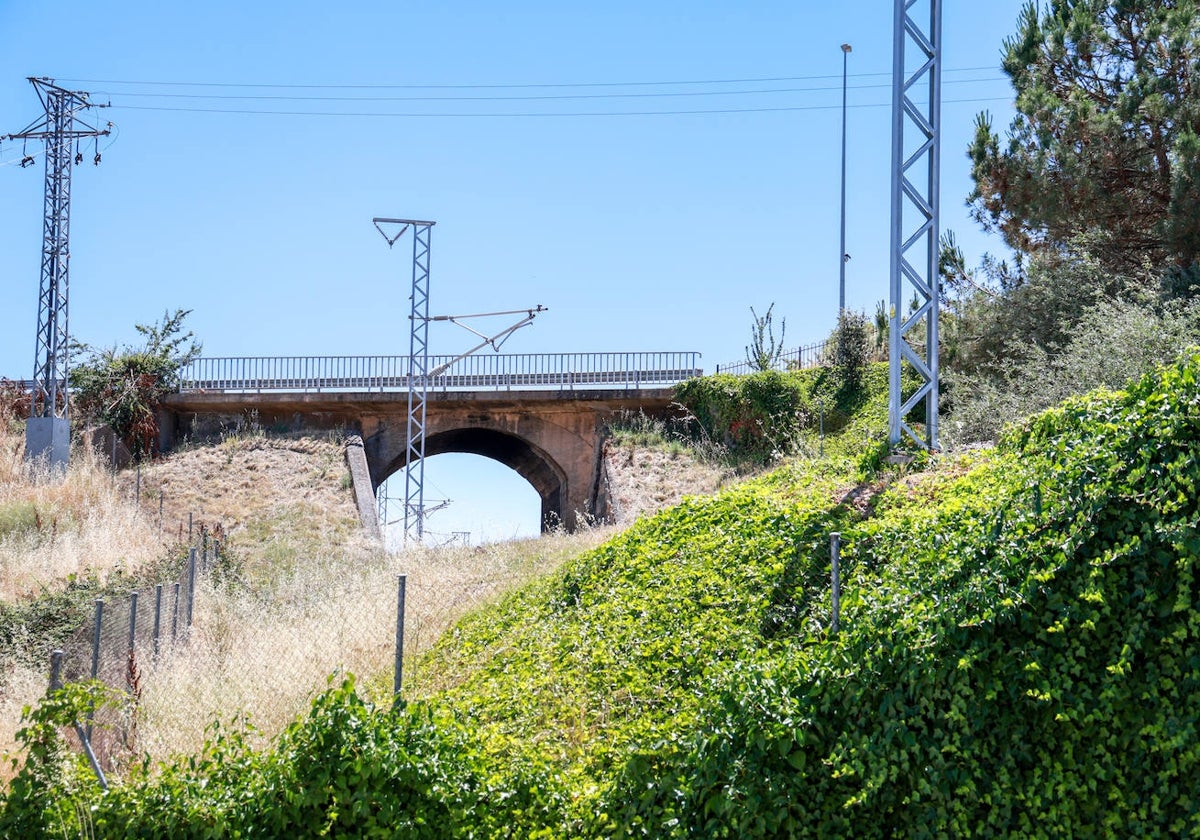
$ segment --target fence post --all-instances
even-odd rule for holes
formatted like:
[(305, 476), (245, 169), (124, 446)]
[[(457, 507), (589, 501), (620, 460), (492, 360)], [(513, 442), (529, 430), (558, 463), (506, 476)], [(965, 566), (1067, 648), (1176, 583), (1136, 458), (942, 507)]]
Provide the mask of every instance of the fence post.
[[(108, 790), (107, 781), (91, 747), (90, 740), (90, 734), (76, 720), (74, 728), (80, 740), (82, 748), (102, 788)], [(61, 673), (63, 650), (54, 650), (51, 654), (51, 667), (49, 688), (51, 692), (62, 688)]]
[[(90, 675), (91, 679), (96, 680), (98, 675), (104, 600), (98, 597), (95, 601), (95, 611), (92, 656)], [(92, 730), (93, 712), (89, 711), (87, 718), (86, 737), (90, 739)]]
[(179, 601), (181, 586), (177, 580), (173, 586), (172, 626), (172, 645), (174, 645), (177, 639), (178, 622), (179, 612)]
[(192, 625), (193, 617), (193, 607), (195, 587), (196, 567), (196, 550), (194, 547), (189, 549), (188, 580), (188, 598), (186, 618), (186, 624), (189, 631)]
[(830, 536), (831, 566), (832, 606), (831, 636), (837, 636), (840, 628), (840, 532), (831, 532)]
[(161, 612), (162, 602), (162, 594), (163, 588), (162, 584), (157, 584), (155, 591), (155, 602), (153, 632), (153, 657), (156, 661), (159, 655), (160, 647)]
[(93, 644), (91, 670), (90, 675), (92, 679), (96, 679), (98, 675), (100, 644), (102, 629), (102, 622), (104, 601), (101, 597), (95, 600), (95, 610)]
[(395, 647), (394, 698), (394, 705), (398, 705), (401, 698), (402, 677), (403, 669), (403, 651), (406, 591), (406, 575), (399, 575), (398, 585), (397, 617)]
[(160, 533), (162, 532), (163, 524), (163, 517), (165, 493), (161, 488), (160, 490), (160, 496), (159, 513), (158, 517), (159, 521), (158, 524)]
[(189, 511), (188, 518), (188, 543), (190, 544), (192, 540), (193, 536), (193, 513)]
[(132, 590), (130, 598), (130, 618), (126, 665), (126, 683), (131, 692), (135, 691), (135, 657), (136, 635), (137, 606), (139, 593)]
[(62, 662), (64, 654), (62, 650), (56, 649), (51, 652), (49, 688), (50, 693), (62, 688), (61, 673)]

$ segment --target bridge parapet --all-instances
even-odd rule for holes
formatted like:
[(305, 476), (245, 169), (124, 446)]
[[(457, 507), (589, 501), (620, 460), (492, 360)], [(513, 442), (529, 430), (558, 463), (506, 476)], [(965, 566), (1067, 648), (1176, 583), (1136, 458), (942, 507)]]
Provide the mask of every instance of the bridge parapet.
[[(666, 387), (703, 374), (697, 352), (664, 351), (659, 352), (473, 355), (458, 361), (446, 372), (427, 378), (429, 391), (457, 391), (550, 389), (571, 390), (594, 388), (634, 390)], [(261, 357), (210, 357), (197, 359), (180, 370), (181, 392), (259, 393), (265, 391), (314, 392), (391, 392), (408, 390), (413, 372), (409, 356), (317, 356)], [(448, 355), (428, 357), (428, 369), (435, 370), (456, 358)]]

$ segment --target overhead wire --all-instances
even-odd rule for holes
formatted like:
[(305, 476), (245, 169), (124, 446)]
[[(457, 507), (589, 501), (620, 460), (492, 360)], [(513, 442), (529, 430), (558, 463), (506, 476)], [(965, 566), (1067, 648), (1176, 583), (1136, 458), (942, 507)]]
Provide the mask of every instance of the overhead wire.
[[(841, 85), (701, 90), (618, 90), (628, 88), (762, 84), (770, 82), (809, 82), (842, 78), (835, 75), (810, 75), (806, 76), (611, 82), (555, 82), (488, 84), (274, 84), (239, 82), (186, 82), (151, 80), (70, 79), (61, 81), (154, 88), (158, 90), (102, 90), (92, 93), (117, 99), (109, 104), (117, 109), (185, 113), (213, 113), (270, 116), (426, 118), (562, 118), (711, 115), (836, 110), (840, 105), (799, 104), (747, 105), (737, 107), (579, 110), (507, 111), (502, 109), (481, 111), (439, 111), (434, 108), (455, 103), (555, 102), (642, 99), (761, 97), (789, 94), (812, 94), (839, 90)], [(595, 91), (601, 88), (616, 88), (602, 92), (533, 94), (495, 93), (447, 96), (433, 95), (317, 95), (268, 92), (273, 91), (517, 91), (526, 90)], [(404, 111), (269, 107), (276, 102), (348, 103), (366, 105), (397, 102), (427, 103), (432, 110)], [(943, 85), (986, 84), (1002, 81), (1004, 77), (992, 76), (981, 78), (943, 79)], [(197, 105), (155, 104), (130, 104), (122, 99), (193, 100)], [(945, 69), (943, 75), (996, 71), (992, 66)], [(946, 100), (946, 104), (1004, 101), (1007, 97)], [(859, 80), (890, 76), (889, 72), (862, 72), (849, 76)], [(891, 87), (889, 82), (851, 85), (853, 91)], [(851, 109), (889, 107), (891, 102), (852, 104)], [(264, 107), (228, 107), (223, 102), (259, 103)], [(197, 91), (195, 89), (263, 91), (230, 93)]]
[[(553, 118), (703, 115), (841, 110), (842, 105), (773, 106), (741, 108), (620, 111), (557, 111), (535, 112), (414, 112), (282, 110), (123, 105), (115, 103), (111, 106), (116, 109), (164, 112), (207, 113), (278, 116), (425, 118)], [(1011, 96), (942, 100), (942, 104), (963, 104), (1011, 101)], [(846, 105), (850, 110), (891, 107), (891, 102)]]
[[(662, 98), (765, 95), (771, 94), (824, 92), (842, 90), (840, 85), (819, 87), (762, 88), (747, 90), (726, 90), (663, 92), (635, 92), (537, 95), (473, 96), (314, 96), (247, 94), (159, 93), (140, 91), (94, 91), (92, 95), (101, 95), (164, 99), (175, 99), (277, 101), (350, 102), (407, 102), (550, 101), (640, 98)], [(992, 83), (1003, 80), (999, 77), (949, 80), (942, 84)], [(851, 90), (890, 88), (890, 83), (850, 86)]]
[[(57, 81), (87, 84), (113, 84), (146, 86), (286, 89), (367, 89), (390, 90), (417, 89), (515, 89), (660, 86), (676, 85), (731, 84), (807, 81), (842, 78), (842, 74), (760, 77), (720, 79), (605, 82), (527, 83), (400, 84), (289, 84), (234, 82), (191, 82), (156, 80), (130, 80), (63, 78)], [(994, 71), (998, 68), (992, 65), (973, 67), (944, 69), (943, 73)], [(848, 78), (861, 78), (891, 75), (891, 71), (851, 73)]]

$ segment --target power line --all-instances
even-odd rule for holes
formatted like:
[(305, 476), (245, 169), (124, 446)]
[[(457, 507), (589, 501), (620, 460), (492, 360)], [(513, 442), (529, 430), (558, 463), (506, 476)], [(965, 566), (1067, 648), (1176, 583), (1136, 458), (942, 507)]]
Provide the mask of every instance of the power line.
[[(749, 90), (725, 90), (666, 92), (630, 92), (579, 94), (476, 96), (314, 96), (246, 94), (158, 93), (139, 91), (97, 91), (93, 95), (105, 94), (110, 96), (143, 98), (238, 101), (370, 102), (467, 102), (542, 101), (696, 97), (771, 95), (785, 93), (807, 93), (840, 90), (840, 86), (765, 88)], [(1003, 81), (1002, 76), (977, 79), (962, 79), (951, 83), (958, 84), (990, 83)], [(850, 86), (852, 90), (891, 88), (889, 83)]]
[[(153, 80), (83, 79), (69, 78), (62, 81), (92, 84), (187, 87), (338, 90), (399, 90), (422, 89), (513, 89), (613, 87), (764, 83), (841, 79), (840, 74), (821, 75), (719, 79), (606, 82), (449, 84), (285, 84), (234, 82), (192, 82)], [(942, 73), (994, 71), (998, 68), (994, 65), (947, 69)], [(851, 74), (850, 78), (889, 77), (892, 71)]]
[[(743, 108), (634, 111), (558, 111), (534, 112), (412, 112), (285, 110), (124, 105), (114, 101), (110, 106), (115, 109), (164, 112), (232, 114), (272, 116), (360, 117), (411, 118), (568, 118), (591, 117), (660, 116), (709, 115), (839, 110), (841, 105), (778, 106)], [(1011, 102), (1012, 96), (943, 100), (943, 104), (977, 104), (991, 102)], [(891, 107), (891, 102), (849, 105), (850, 110)]]

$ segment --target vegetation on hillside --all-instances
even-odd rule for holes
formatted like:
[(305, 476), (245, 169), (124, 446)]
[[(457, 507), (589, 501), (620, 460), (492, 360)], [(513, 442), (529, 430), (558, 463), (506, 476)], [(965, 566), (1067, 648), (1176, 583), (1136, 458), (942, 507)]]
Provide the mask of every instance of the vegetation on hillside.
[[(327, 833), (353, 836), (478, 837), (1026, 836), (1057, 831), (1182, 836), (1200, 831), (1194, 778), (1200, 771), (1200, 742), (1190, 710), (1200, 698), (1200, 589), (1194, 569), (1200, 554), (1200, 358), (1199, 354), (1128, 389), (1071, 401), (1012, 430), (995, 452), (946, 461), (920, 477), (874, 472), (873, 460), (795, 461), (752, 482), (668, 510), (455, 626), (420, 667), (438, 678), (400, 708), (370, 705), (351, 680), (336, 684), (268, 750), (251, 749), (235, 732), (217, 729), (201, 756), (133, 774), (105, 795), (89, 782), (77, 757), (58, 754), (48, 722), (66, 717), (50, 703), (32, 717), (30, 760), (9, 793), (0, 826), (33, 838), (76, 825), (79, 804), (99, 836), (235, 837)], [(841, 633), (830, 634), (829, 533), (837, 529), (844, 540)]]
[[(62, 729), (113, 697), (95, 685), (68, 686), (27, 714), (22, 755), (0, 800), (0, 835), (34, 838), (68, 835), (206, 837), (677, 837), (1200, 836), (1200, 738), (1193, 710), (1200, 696), (1200, 353), (1132, 382), (1200, 338), (1197, 274), (1200, 111), (1191, 79), (1199, 34), (1195, 0), (1052, 0), (1027, 7), (1004, 51), (1019, 110), (1004, 147), (984, 117), (971, 150), (977, 215), (1015, 250), (1013, 264), (989, 258), (972, 270), (948, 236), (942, 252), (947, 428), (958, 442), (1000, 439), (997, 447), (885, 466), (885, 370), (866, 363), (868, 335), (861, 317), (839, 322), (835, 364), (826, 369), (698, 378), (678, 390), (686, 414), (673, 433), (743, 469), (776, 468), (709, 498), (691, 498), (564, 563), (561, 554), (511, 572), (527, 584), (451, 623), (442, 615), (429, 629), (407, 702), (390, 703), (387, 672), (359, 635), (334, 633), (365, 669), (360, 682), (342, 672), (279, 737), (264, 737), (239, 719), (211, 727), (207, 743), (178, 758), (132, 765), (103, 793)], [(326, 562), (311, 587), (294, 552), (270, 549), (283, 520), (256, 534), (263, 567), (224, 590), (206, 651), (214, 670), (195, 669), (186, 686), (239, 690), (244, 650), (263, 658), (262, 636), (331, 622), (315, 591), (361, 626), (373, 622), (357, 596), (396, 571), (374, 555), (351, 572)], [(779, 360), (768, 312), (756, 321), (746, 359), (762, 369)], [(0, 528), (42, 539), (40, 513), (18, 501), (0, 509)], [(833, 632), (829, 540), (836, 531), (842, 540), (840, 631)], [(144, 410), (135, 409), (128, 430), (148, 452)], [(290, 650), (289, 670), (316, 661), (309, 650)], [(111, 377), (98, 406), (119, 404)], [(116, 381), (145, 384), (117, 364)]]
[(178, 388), (180, 369), (200, 355), (201, 348), (190, 331), (185, 332), (183, 323), (190, 310), (176, 310), (173, 314), (165, 313), (161, 323), (150, 325), (136, 324), (135, 329), (146, 340), (142, 347), (102, 348), (80, 345), (75, 349), (85, 357), (71, 369), (71, 388), (76, 407), (88, 420), (107, 424), (120, 436), (136, 459), (147, 457), (156, 451), (158, 434), (157, 407), (164, 397)]

